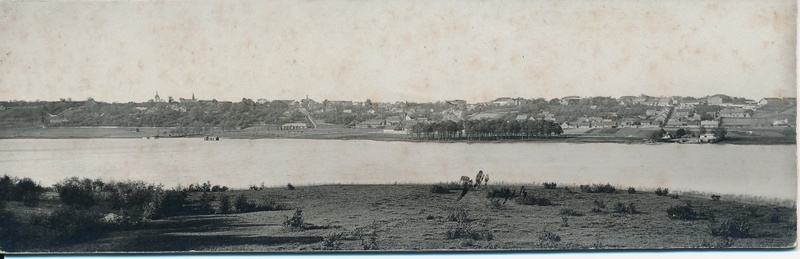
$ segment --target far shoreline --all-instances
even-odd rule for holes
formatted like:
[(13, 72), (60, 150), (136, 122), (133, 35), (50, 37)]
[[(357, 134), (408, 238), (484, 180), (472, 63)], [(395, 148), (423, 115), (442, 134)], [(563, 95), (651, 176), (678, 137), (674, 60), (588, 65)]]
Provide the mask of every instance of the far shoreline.
[[(101, 127), (58, 127), (48, 128), (40, 127), (10, 128), (0, 129), (0, 139), (117, 139), (168, 138), (196, 138), (200, 141), (206, 136), (218, 137), (222, 139), (284, 139), (329, 140), (366, 140), (388, 142), (437, 143), (465, 143), (469, 144), (484, 143), (567, 143), (580, 144), (603, 143), (632, 144), (649, 145), (676, 144), (679, 143), (661, 142), (654, 144), (644, 143), (643, 139), (629, 137), (607, 136), (578, 133), (572, 133), (559, 136), (541, 137), (526, 139), (489, 139), (485, 140), (465, 139), (435, 140), (416, 139), (407, 134), (387, 134), (374, 130), (338, 128), (294, 130), (241, 130), (223, 131), (216, 134), (198, 134), (171, 136), (167, 132), (172, 128), (160, 127), (138, 127), (139, 131), (135, 132), (136, 127)], [(745, 145), (796, 145), (796, 139), (772, 137), (733, 136), (714, 144)]]

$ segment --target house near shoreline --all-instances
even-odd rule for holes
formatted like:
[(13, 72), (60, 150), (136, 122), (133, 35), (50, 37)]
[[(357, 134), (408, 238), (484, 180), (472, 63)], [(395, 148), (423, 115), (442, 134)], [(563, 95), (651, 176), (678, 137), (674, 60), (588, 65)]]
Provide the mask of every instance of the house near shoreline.
[(295, 122), (291, 123), (286, 123), (280, 126), (280, 129), (283, 130), (305, 129), (309, 128), (308, 127), (306, 123), (298, 122)]

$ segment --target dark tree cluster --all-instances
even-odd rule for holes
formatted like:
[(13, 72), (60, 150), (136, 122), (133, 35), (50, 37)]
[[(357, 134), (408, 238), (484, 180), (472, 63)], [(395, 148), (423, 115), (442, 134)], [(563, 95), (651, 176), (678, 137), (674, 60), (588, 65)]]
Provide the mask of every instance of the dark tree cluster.
[(482, 140), (517, 139), (526, 139), (538, 137), (546, 137), (560, 135), (564, 132), (560, 125), (552, 121), (540, 120), (527, 120), (523, 121), (499, 119), (485, 119), (481, 120), (470, 120), (462, 122), (445, 121), (441, 122), (423, 123), (417, 123), (412, 128), (412, 134), (418, 139), (425, 139), (448, 140), (455, 139)]

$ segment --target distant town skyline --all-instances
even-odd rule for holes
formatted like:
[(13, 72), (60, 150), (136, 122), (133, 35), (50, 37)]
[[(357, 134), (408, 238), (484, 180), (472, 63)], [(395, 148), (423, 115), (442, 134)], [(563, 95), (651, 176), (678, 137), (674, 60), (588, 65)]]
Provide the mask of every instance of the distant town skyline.
[(360, 2), (338, 1), (308, 2), (286, 1), (110, 2), (0, 2), (0, 91), (0, 100), (54, 101), (65, 97), (81, 101), (89, 97), (106, 102), (149, 101), (157, 90), (162, 97), (188, 98), (194, 93), (199, 99), (238, 101), (242, 98), (297, 99), (310, 95), (312, 99), (430, 102), (459, 99), (475, 104), (500, 97), (559, 98), (572, 95), (617, 97), (631, 95), (700, 97), (721, 94), (757, 100), (766, 97), (797, 97), (796, 36), (797, 3), (789, 0), (755, 1), (578, 1), (444, 1)]

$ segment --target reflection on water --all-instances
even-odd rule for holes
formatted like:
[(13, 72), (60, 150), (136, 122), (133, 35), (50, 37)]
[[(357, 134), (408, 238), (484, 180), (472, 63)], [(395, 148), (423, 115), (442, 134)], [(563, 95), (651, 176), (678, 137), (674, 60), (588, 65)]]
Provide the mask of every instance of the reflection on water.
[(50, 185), (66, 177), (73, 176), (119, 180), (130, 179), (161, 183), (167, 186), (209, 181), (213, 183), (239, 188), (263, 182), (267, 185), (330, 183), (428, 183), (458, 180), (463, 175), (473, 177), (479, 169), (489, 174), (492, 182), (553, 182), (574, 184), (609, 183), (620, 186), (655, 187), (765, 196), (786, 199), (796, 199), (796, 145), (630, 145), (607, 143), (576, 144), (556, 143), (420, 143), (364, 141), (270, 139), (205, 141), (193, 138), (148, 140), (138, 139), (22, 139), (0, 140), (0, 174), (31, 177), (45, 185)]

